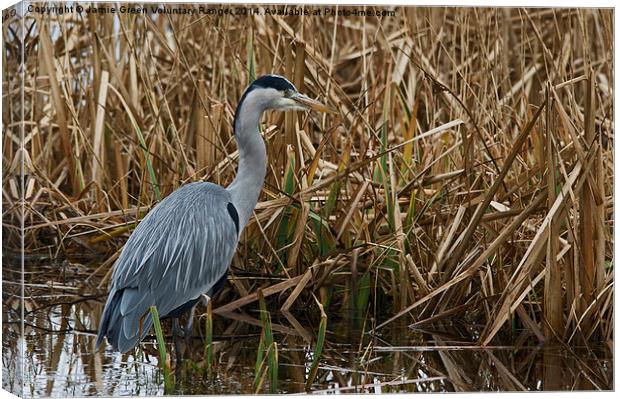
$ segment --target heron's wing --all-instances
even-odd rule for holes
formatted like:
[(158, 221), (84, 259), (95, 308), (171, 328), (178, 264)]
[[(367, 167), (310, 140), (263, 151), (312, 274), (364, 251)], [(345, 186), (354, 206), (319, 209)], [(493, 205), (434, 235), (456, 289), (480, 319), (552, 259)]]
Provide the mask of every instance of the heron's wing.
[(115, 265), (108, 299), (100, 323), (97, 346), (105, 335), (114, 348), (122, 352), (130, 350), (147, 334), (152, 322), (148, 309), (154, 304), (162, 316), (208, 291), (225, 275), (235, 250), (239, 234), (239, 219), (229, 193), (221, 187), (210, 183), (192, 183), (181, 188), (164, 199), (142, 220), (125, 245)]
[(238, 223), (229, 193), (221, 187), (210, 183), (193, 183), (183, 187), (161, 201), (140, 223), (127, 242), (115, 266), (112, 282), (114, 290), (134, 288), (123, 298), (120, 309), (122, 313), (130, 312), (132, 308), (147, 302), (158, 307), (160, 314), (164, 315), (168, 312), (207, 291), (214, 285), (227, 270), (235, 250), (238, 238)]

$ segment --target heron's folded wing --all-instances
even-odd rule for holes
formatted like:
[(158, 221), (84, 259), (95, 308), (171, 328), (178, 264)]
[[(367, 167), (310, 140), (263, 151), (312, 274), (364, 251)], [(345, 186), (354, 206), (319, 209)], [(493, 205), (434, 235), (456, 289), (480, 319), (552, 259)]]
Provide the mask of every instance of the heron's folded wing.
[[(193, 183), (179, 189), (159, 203), (140, 223), (127, 242), (116, 264), (112, 280), (114, 289), (133, 288), (138, 289), (135, 295), (123, 302), (123, 306), (126, 310), (138, 304), (145, 306), (156, 305), (162, 315), (205, 292), (227, 271), (236, 247), (238, 237), (237, 226), (228, 208), (231, 201), (229, 193), (221, 187), (210, 183)], [(153, 299), (149, 305), (144, 301), (144, 297)]]

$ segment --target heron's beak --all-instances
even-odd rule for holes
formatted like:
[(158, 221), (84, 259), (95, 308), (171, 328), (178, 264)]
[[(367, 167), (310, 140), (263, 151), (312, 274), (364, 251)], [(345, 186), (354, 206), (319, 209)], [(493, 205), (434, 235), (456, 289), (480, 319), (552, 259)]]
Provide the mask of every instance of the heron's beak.
[(334, 109), (330, 107), (308, 97), (300, 93), (294, 93), (289, 99), (293, 100), (298, 103), (302, 106), (319, 112), (337, 114), (338, 112)]

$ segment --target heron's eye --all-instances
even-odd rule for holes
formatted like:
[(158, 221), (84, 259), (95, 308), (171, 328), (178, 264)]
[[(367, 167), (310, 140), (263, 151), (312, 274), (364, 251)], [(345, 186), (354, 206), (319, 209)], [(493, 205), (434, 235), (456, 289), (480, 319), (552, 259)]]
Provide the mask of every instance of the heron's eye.
[(284, 96), (288, 98), (292, 96), (294, 93), (294, 91), (290, 89), (286, 89), (284, 93)]

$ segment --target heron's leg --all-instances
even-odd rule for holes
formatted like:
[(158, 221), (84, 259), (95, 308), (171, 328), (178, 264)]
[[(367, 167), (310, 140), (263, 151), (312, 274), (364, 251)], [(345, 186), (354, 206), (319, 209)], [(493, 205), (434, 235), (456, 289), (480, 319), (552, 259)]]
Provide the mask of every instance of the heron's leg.
[[(186, 331), (190, 331), (190, 339), (186, 341), (187, 347), (190, 352), (192, 347), (193, 341), (193, 336), (191, 336), (193, 319), (194, 314), (197, 303), (192, 308), (190, 312), (189, 318), (187, 322)], [(201, 294), (199, 302), (201, 303), (206, 307), (208, 303), (211, 299), (207, 294)]]
[(193, 330), (192, 332), (194, 315), (197, 303), (190, 309), (190, 310), (186, 324), (184, 334), (185, 332), (186, 350), (190, 357), (191, 356), (193, 343)]
[(180, 373), (182, 361), (181, 340), (182, 331), (181, 331), (179, 323), (179, 319), (175, 317), (173, 320), (173, 337), (176, 355), (176, 373)]

